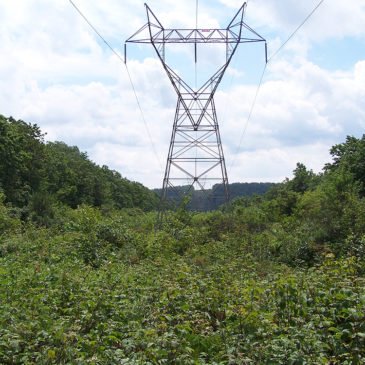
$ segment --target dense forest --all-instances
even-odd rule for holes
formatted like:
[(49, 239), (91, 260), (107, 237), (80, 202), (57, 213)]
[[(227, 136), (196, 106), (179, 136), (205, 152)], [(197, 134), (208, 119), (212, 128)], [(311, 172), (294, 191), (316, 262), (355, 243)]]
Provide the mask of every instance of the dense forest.
[(17, 120), (0, 115), (0, 188), (5, 196), (5, 203), (10, 203), (15, 207), (22, 209), (23, 214), (33, 215), (38, 218), (48, 219), (52, 217), (51, 207), (57, 203), (74, 208), (82, 204), (86, 204), (97, 207), (114, 208), (138, 207), (142, 209), (150, 210), (157, 207), (158, 197), (139, 183), (129, 181), (116, 172), (105, 166), (99, 167), (89, 159), (86, 153), (82, 152), (76, 147), (71, 147), (62, 142), (44, 142), (44, 135), (37, 125), (28, 124), (21, 120)]
[(299, 162), (294, 170), (293, 177), (271, 187), (265, 194), (238, 198), (229, 205), (211, 212), (191, 212), (183, 206), (167, 213), (161, 227), (156, 230), (156, 195), (138, 184), (130, 182), (106, 167), (98, 167), (76, 148), (60, 143), (45, 143), (38, 127), (1, 117), (0, 128), (0, 169), (1, 173), (0, 217), (0, 364), (318, 364), (365, 364), (365, 138), (347, 137), (346, 141), (329, 149), (332, 159), (318, 175)]

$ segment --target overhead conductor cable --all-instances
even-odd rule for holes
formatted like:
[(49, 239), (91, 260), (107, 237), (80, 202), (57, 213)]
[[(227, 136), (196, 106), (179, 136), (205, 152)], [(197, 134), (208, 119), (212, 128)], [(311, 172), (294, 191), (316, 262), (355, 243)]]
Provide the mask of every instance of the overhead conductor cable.
[[(130, 74), (129, 70), (125, 61), (114, 49), (99, 32), (81, 11), (72, 0), (68, 0), (71, 4), (79, 14), (104, 43), (111, 51), (115, 55), (118, 57), (118, 58), (125, 66), (132, 89), (140, 112), (141, 118), (144, 124), (149, 140), (156, 158), (160, 166), (161, 170), (163, 169), (162, 164), (157, 153), (150, 131), (143, 112), (136, 90)], [(126, 49), (125, 52), (126, 54)]]

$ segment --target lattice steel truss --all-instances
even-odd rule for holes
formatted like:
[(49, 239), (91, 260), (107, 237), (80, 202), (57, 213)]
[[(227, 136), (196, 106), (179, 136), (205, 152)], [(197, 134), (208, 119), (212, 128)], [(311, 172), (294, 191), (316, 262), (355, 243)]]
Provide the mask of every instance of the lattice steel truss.
[[(125, 61), (126, 59), (126, 43), (147, 43), (152, 44), (178, 96), (176, 110), (163, 183), (161, 198), (161, 210), (166, 209), (168, 199), (181, 198), (181, 194), (188, 194), (193, 187), (203, 191), (207, 190), (206, 186), (218, 188), (210, 190), (211, 198), (215, 200), (215, 204), (227, 202), (229, 198), (227, 173), (219, 129), (214, 97), (216, 91), (240, 43), (265, 42), (265, 51), (267, 55), (266, 41), (243, 21), (246, 3), (244, 3), (227, 27), (223, 29), (165, 29), (150, 8), (145, 4), (148, 22), (125, 42)], [(165, 50), (166, 44), (194, 44), (195, 54), (195, 62), (197, 62), (197, 44), (225, 44), (226, 51), (225, 64), (218, 69), (199, 89), (195, 90), (184, 81), (165, 61)], [(186, 189), (176, 188), (184, 184)]]

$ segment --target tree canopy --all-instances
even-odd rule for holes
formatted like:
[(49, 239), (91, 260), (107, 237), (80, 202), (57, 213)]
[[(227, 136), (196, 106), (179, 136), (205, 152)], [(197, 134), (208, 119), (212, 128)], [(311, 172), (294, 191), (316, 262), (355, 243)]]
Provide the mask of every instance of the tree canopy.
[(108, 207), (112, 208), (135, 207), (149, 210), (157, 207), (158, 196), (139, 183), (129, 181), (118, 173), (105, 166), (100, 167), (90, 160), (85, 152), (81, 152), (76, 146), (69, 146), (62, 142), (44, 142), (44, 135), (36, 124), (29, 124), (23, 121), (5, 117), (0, 115), (0, 188), (5, 196), (5, 202), (19, 208), (32, 207), (36, 206), (40, 209), (50, 201), (61, 203), (74, 208), (82, 204), (87, 204), (97, 207)]

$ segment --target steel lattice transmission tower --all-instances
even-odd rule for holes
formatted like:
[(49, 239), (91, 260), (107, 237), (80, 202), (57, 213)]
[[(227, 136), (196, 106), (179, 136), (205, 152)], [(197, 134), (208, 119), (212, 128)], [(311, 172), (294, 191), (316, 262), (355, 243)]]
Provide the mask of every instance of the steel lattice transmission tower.
[[(221, 140), (214, 98), (215, 93), (240, 43), (265, 42), (266, 51), (266, 41), (243, 21), (246, 3), (244, 3), (227, 27), (223, 29), (165, 29), (149, 7), (145, 4), (148, 22), (125, 42), (128, 43), (145, 43), (152, 44), (178, 96), (176, 110), (163, 183), (160, 212), (166, 208), (168, 199), (181, 199), (181, 193), (186, 194), (190, 192), (193, 187), (206, 192), (206, 186), (213, 187), (209, 192), (216, 205), (227, 202), (229, 198), (227, 173)], [(197, 44), (223, 44), (225, 48), (225, 63), (199, 88), (194, 89), (177, 74), (167, 63), (165, 57), (165, 48), (167, 44), (193, 44), (195, 52), (195, 64), (197, 60)], [(184, 184), (186, 189), (176, 188)], [(125, 46), (125, 60), (126, 58), (126, 44)]]

